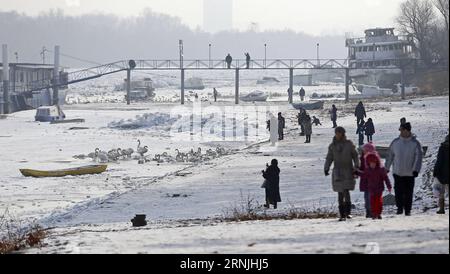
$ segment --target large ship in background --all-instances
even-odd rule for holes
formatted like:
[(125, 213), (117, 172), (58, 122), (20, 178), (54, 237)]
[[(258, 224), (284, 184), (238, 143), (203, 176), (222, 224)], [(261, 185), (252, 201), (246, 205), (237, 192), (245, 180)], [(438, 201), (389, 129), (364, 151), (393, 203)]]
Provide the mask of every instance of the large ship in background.
[(417, 57), (414, 51), (414, 42), (411, 36), (396, 35), (393, 28), (377, 28), (365, 30), (365, 37), (361, 38), (350, 38), (346, 39), (346, 46), (348, 49), (348, 55), (350, 71), (350, 76), (354, 84), (360, 91), (361, 87), (365, 85), (385, 89), (395, 89), (397, 84), (401, 82), (401, 71), (399, 68), (399, 59), (412, 59)]

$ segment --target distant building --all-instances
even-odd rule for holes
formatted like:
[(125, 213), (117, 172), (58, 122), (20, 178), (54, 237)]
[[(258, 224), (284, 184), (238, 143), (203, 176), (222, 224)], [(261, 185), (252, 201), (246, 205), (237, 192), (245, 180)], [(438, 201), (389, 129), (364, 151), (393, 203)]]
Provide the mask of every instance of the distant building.
[(204, 12), (203, 29), (208, 32), (214, 33), (227, 30), (231, 30), (233, 28), (233, 24), (232, 20), (233, 16), (233, 0), (204, 0)]
[[(53, 65), (29, 63), (9, 63), (9, 79), (10, 109), (11, 112), (27, 109), (34, 108), (41, 106), (51, 105), (52, 101), (52, 93), (50, 89), (46, 90), (36, 90), (32, 92), (29, 91), (38, 88), (36, 87), (50, 86), (53, 78)], [(63, 104), (65, 99), (65, 92), (62, 90), (67, 89), (67, 86), (60, 86), (60, 104)], [(61, 83), (67, 82), (68, 73), (61, 70), (60, 73), (60, 79)], [(3, 82), (3, 66), (0, 62), (0, 82)], [(3, 86), (0, 84), (0, 102), (3, 102)]]

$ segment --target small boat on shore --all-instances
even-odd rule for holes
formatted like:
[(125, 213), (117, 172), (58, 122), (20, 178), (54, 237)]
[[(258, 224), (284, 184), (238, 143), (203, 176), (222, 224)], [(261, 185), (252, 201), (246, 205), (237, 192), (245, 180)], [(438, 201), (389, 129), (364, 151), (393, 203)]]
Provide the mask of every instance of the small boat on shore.
[(304, 103), (293, 103), (292, 106), (296, 109), (312, 110), (316, 110), (323, 109), (324, 103), (324, 101), (314, 101), (316, 102)]
[(255, 91), (243, 96), (241, 96), (240, 99), (241, 100), (245, 102), (263, 102), (267, 101), (268, 95), (261, 91)]
[(91, 165), (87, 166), (66, 169), (56, 170), (45, 171), (41, 170), (25, 169), (20, 169), (20, 171), (24, 176), (29, 177), (41, 178), (44, 177), (57, 177), (72, 176), (76, 176), (94, 174), (98, 174), (102, 173), (106, 171), (107, 165)]

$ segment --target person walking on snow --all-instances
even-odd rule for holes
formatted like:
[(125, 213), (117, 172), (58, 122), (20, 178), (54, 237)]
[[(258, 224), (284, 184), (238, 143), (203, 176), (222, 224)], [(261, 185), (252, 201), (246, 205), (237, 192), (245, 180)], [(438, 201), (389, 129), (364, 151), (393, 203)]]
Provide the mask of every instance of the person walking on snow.
[(311, 143), (312, 127), (312, 123), (311, 119), (309, 115), (306, 115), (305, 121), (304, 123), (304, 127), (306, 139), (305, 143)]
[(360, 146), (364, 145), (364, 139), (365, 123), (362, 119), (358, 125), (357, 129), (356, 134), (358, 134), (358, 145)]
[(278, 114), (278, 128), (279, 140), (284, 140), (284, 134), (285, 122), (285, 118), (283, 117), (281, 112), (279, 113)]
[(330, 111), (330, 116), (331, 120), (333, 123), (333, 128), (336, 128), (337, 126), (337, 122), (336, 124), (337, 118), (337, 109), (335, 105), (332, 105), (332, 109)]
[(213, 91), (214, 102), (218, 102), (217, 101), (218, 92), (216, 88), (214, 86)]
[(335, 136), (332, 142), (329, 146), (324, 168), (325, 177), (329, 175), (331, 164), (334, 164), (332, 175), (332, 190), (338, 193), (338, 198), (340, 218), (339, 221), (344, 221), (351, 218), (351, 202), (350, 191), (354, 190), (356, 185), (355, 176), (360, 165), (357, 151), (355, 145), (351, 141), (347, 139), (345, 134), (346, 132), (343, 127), (337, 127), (335, 130)]
[(365, 124), (364, 130), (365, 134), (367, 137), (367, 142), (373, 142), (373, 134), (375, 134), (375, 129), (372, 118), (369, 118), (367, 122)]
[(366, 113), (365, 108), (362, 102), (360, 101), (356, 107), (355, 110), (355, 115), (357, 118), (357, 125), (359, 125), (361, 121), (362, 120), (367, 117)]
[[(368, 185), (367, 179), (363, 177), (360, 177), (360, 191), (364, 193), (364, 198), (366, 213), (366, 218), (370, 218), (372, 217), (370, 205), (370, 199)], [(360, 166), (359, 173), (363, 173), (365, 170), (367, 165), (366, 162), (365, 156), (369, 154), (370, 153), (376, 153), (376, 149), (374, 145), (371, 143), (366, 143), (362, 148), (362, 152), (360, 158)]]
[(269, 208), (271, 204), (274, 206), (274, 209), (277, 209), (277, 203), (281, 202), (281, 199), (279, 189), (279, 178), (280, 170), (278, 166), (278, 161), (275, 159), (273, 159), (270, 166), (267, 166), (267, 169), (262, 171), (263, 176), (266, 180), (263, 186), (265, 189), (266, 203), (263, 207)]
[(388, 176), (386, 171), (384, 167), (381, 167), (381, 160), (377, 152), (370, 152), (365, 157), (366, 166), (364, 172), (360, 173), (362, 178), (367, 181), (369, 195), (370, 197), (370, 204), (372, 219), (382, 219), (381, 215), (383, 206), (383, 191), (385, 190), (384, 185), (385, 183), (389, 193), (393, 190)]
[(312, 123), (316, 126), (322, 125), (319, 119), (315, 116), (312, 117), (313, 119)]
[(447, 135), (444, 142), (440, 146), (437, 157), (433, 172), (433, 176), (439, 181), (439, 202), (438, 200), (439, 210), (436, 212), (439, 214), (445, 214), (445, 192), (449, 192), (449, 135)]
[(386, 160), (385, 167), (388, 173), (392, 165), (393, 170), (395, 195), (398, 215), (405, 213), (406, 216), (410, 216), (412, 206), (414, 190), (415, 180), (419, 175), (422, 165), (422, 160), (423, 156), (422, 147), (415, 135), (410, 132), (412, 128), (410, 123), (406, 123), (401, 125), (399, 129), (400, 135), (398, 138), (394, 139), (389, 148), (389, 154)]
[(304, 100), (306, 93), (303, 87), (302, 86), (299, 92), (300, 97), (301, 101), (305, 101)]

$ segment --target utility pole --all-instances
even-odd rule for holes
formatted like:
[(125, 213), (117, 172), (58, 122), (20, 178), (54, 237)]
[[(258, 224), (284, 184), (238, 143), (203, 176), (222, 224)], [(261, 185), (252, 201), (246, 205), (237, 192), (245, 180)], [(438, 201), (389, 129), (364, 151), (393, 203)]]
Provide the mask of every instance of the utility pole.
[(43, 46), (42, 51), (40, 53), (41, 57), (42, 55), (43, 64), (45, 64), (45, 55), (47, 50), (45, 46)]
[(185, 95), (184, 76), (185, 78), (184, 71), (183, 63), (184, 55), (184, 47), (183, 40), (179, 40), (179, 50), (180, 62), (181, 80), (181, 104), (184, 105)]
[(59, 77), (60, 57), (60, 46), (55, 46), (54, 49), (54, 60), (53, 79), (53, 105), (59, 105)]

